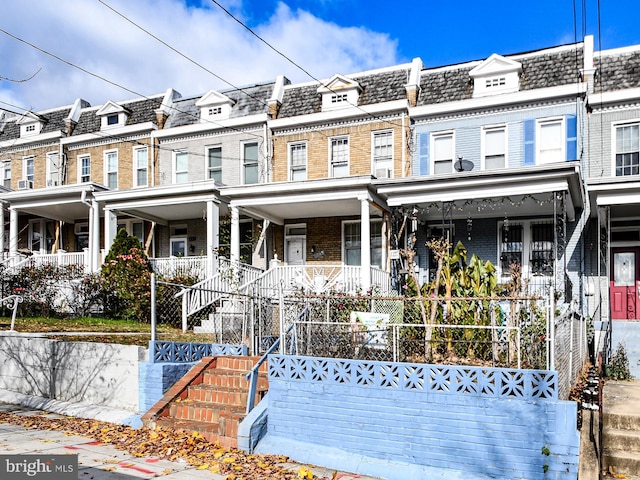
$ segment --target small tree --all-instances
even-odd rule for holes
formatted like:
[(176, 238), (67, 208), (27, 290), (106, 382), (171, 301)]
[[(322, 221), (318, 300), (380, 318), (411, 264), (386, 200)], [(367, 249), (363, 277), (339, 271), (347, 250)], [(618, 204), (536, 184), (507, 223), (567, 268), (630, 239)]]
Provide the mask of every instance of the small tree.
[(134, 319), (140, 322), (149, 321), (151, 305), (150, 298), (151, 268), (147, 257), (138, 239), (127, 234), (122, 228), (118, 233), (110, 250), (101, 271), (105, 289), (107, 293), (104, 304), (106, 313), (117, 318)]

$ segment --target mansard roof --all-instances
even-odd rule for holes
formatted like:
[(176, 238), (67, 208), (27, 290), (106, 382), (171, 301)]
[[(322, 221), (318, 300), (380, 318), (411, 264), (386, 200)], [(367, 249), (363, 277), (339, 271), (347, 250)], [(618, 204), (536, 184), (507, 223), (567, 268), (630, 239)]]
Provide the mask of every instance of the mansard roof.
[(601, 54), (596, 53), (594, 56), (595, 78), (594, 85), (594, 92), (598, 93), (623, 89), (640, 87), (640, 45), (630, 48), (625, 48), (602, 52)]
[[(405, 67), (392, 70), (388, 69), (366, 73), (343, 76), (358, 83), (362, 89), (359, 99), (359, 106), (406, 99), (406, 93), (405, 86), (409, 78), (410, 64)], [(285, 118), (322, 112), (322, 97), (318, 90), (318, 83), (299, 85), (285, 87), (282, 105), (278, 118)]]
[[(68, 117), (71, 110), (71, 106), (65, 106), (57, 109), (53, 109), (35, 113), (44, 122), (40, 134), (48, 133), (65, 129), (65, 124), (64, 120)], [(0, 128), (0, 142), (7, 140), (20, 138), (20, 121), (23, 115), (16, 114), (11, 118), (7, 118), (3, 128)]]
[[(583, 53), (582, 44), (576, 44), (528, 53), (504, 56), (504, 58), (520, 63), (522, 67), (520, 79), (520, 91), (524, 91), (571, 84), (580, 80), (579, 72), (583, 64)], [(470, 75), (471, 71), (481, 65), (483, 61), (477, 61), (458, 65), (423, 70), (420, 82), (421, 89), (417, 105), (428, 105), (470, 99), (473, 95), (473, 82)]]
[[(164, 94), (147, 98), (130, 100), (125, 102), (111, 102), (124, 108), (129, 113), (126, 125), (133, 125), (148, 122), (155, 122), (156, 118), (155, 112), (160, 106), (162, 102)], [(73, 132), (74, 136), (82, 134), (97, 132), (101, 130), (101, 119), (98, 113), (103, 106), (96, 108), (91, 108), (83, 110), (78, 120), (78, 122)]]
[[(229, 90), (222, 90), (218, 92), (229, 98), (233, 103), (229, 118), (235, 118), (262, 113), (266, 113), (268, 109), (267, 101), (270, 97), (273, 91), (274, 83), (269, 83), (261, 84)], [(181, 99), (175, 102), (169, 110), (170, 114), (168, 121), (164, 128), (168, 128), (200, 123), (200, 109), (195, 104), (200, 100), (201, 96), (195, 97)]]

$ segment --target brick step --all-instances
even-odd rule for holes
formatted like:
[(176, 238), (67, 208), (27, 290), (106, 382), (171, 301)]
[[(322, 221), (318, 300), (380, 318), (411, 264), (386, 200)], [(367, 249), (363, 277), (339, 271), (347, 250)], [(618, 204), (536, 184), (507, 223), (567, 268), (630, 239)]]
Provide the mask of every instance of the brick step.
[(631, 430), (640, 431), (640, 414), (618, 413), (610, 413), (605, 411), (603, 418), (603, 425), (605, 430), (610, 428), (615, 429)]
[(180, 420), (187, 420), (215, 424), (219, 422), (221, 418), (240, 418), (245, 415), (246, 407), (234, 407), (226, 406), (222, 408), (219, 406), (214, 406), (209, 403), (203, 402), (170, 402), (168, 416)]
[(621, 451), (629, 453), (634, 452), (640, 453), (640, 431), (637, 431), (618, 429), (605, 428), (603, 432), (603, 446), (604, 444), (609, 451)]
[[(206, 402), (212, 405), (224, 406), (228, 405), (241, 407), (246, 406), (249, 395), (248, 388), (236, 388), (199, 384), (187, 387), (187, 400), (195, 402)], [(256, 397), (261, 398), (262, 392), (256, 392)]]
[[(216, 363), (216, 369), (225, 369), (238, 370), (247, 373), (251, 370), (260, 358), (256, 356), (248, 357), (250, 356), (226, 356), (222, 357), (218, 357)], [(267, 364), (265, 361), (260, 368), (260, 372), (267, 372)]]
[[(168, 428), (181, 431), (191, 432), (196, 431), (202, 435), (208, 442), (221, 444), (220, 446), (228, 448), (237, 448), (237, 431), (238, 421), (226, 421), (219, 424), (217, 423), (213, 424), (189, 420), (179, 420), (168, 417), (164, 417), (156, 419), (156, 424), (164, 428)], [(222, 432), (229, 433), (229, 435), (220, 433)]]
[[(249, 384), (248, 380), (246, 378), (247, 372), (236, 370), (215, 368), (204, 372), (202, 383), (204, 384), (216, 386), (227, 386), (235, 388), (248, 388)], [(258, 376), (258, 381), (257, 383), (258, 389), (268, 389), (268, 378), (266, 373), (260, 372)]]
[(603, 452), (603, 465), (605, 471), (609, 471), (609, 466), (613, 467), (614, 472), (618, 474), (631, 475), (640, 475), (640, 452), (630, 452), (612, 451), (608, 448), (605, 448)]

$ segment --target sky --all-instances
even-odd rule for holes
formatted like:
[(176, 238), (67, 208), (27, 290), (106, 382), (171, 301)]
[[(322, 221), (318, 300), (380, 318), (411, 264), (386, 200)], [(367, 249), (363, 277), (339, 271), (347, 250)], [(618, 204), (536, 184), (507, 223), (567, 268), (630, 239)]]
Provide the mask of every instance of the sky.
[(465, 0), (450, 2), (439, 0), (406, 0), (402, 2), (365, 0), (4, 0), (0, 9), (0, 108), (18, 112), (43, 110), (68, 105), (81, 98), (94, 105), (161, 93), (172, 87), (185, 97), (198, 96), (212, 89), (221, 90), (272, 81), (280, 74), (294, 82), (319, 81), (338, 73), (345, 74), (390, 66), (420, 57), (427, 68), (484, 59), (494, 53), (505, 54), (519, 53), (581, 41), (585, 33), (594, 36), (596, 51), (640, 44), (640, 0)]

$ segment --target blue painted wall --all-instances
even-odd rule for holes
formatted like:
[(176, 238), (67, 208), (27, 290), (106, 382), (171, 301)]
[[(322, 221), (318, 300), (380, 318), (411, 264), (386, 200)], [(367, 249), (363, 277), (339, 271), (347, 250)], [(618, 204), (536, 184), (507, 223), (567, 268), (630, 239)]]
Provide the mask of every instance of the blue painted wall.
[[(357, 468), (357, 472), (391, 479), (426, 478), (576, 479), (579, 454), (579, 433), (576, 428), (577, 403), (557, 400), (557, 380), (555, 372), (370, 362), (275, 355), (269, 357), (268, 434), (258, 447), (302, 461), (321, 463), (330, 468)], [(337, 455), (338, 451), (345, 452), (351, 463)], [(549, 449), (549, 455), (542, 454), (545, 447)]]

